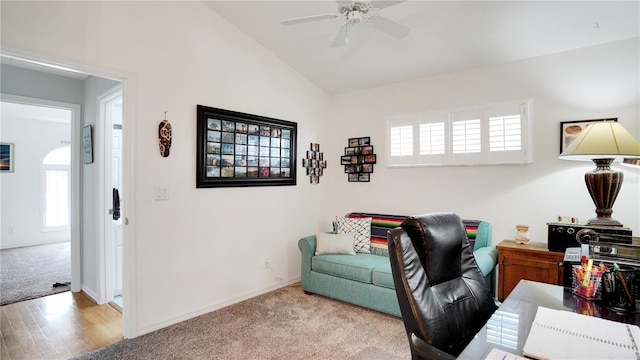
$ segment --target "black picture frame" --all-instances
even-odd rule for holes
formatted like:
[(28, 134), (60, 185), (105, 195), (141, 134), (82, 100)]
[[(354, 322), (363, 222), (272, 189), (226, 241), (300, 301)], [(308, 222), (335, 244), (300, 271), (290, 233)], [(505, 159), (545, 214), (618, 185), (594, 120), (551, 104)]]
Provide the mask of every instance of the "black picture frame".
[(201, 105), (197, 105), (197, 115), (196, 188), (296, 185), (296, 166), (297, 123), (288, 121)]
[(593, 122), (610, 121), (616, 121), (617, 123), (617, 118), (607, 118), (601, 119), (583, 120), (560, 122), (560, 154), (576, 139), (583, 130)]
[(340, 160), (340, 164), (344, 166), (348, 178), (348, 182), (370, 182), (371, 176), (373, 172), (377, 159), (370, 137), (359, 137), (355, 138), (348, 138), (348, 146), (344, 148), (344, 155), (341, 155)]

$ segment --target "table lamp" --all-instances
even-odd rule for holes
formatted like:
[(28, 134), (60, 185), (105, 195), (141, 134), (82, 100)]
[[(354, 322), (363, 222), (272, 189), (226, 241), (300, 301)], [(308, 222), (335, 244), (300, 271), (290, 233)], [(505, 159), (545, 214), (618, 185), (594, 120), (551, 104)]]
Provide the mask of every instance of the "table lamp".
[(640, 159), (640, 145), (626, 129), (620, 123), (612, 121), (603, 121), (589, 124), (580, 134), (560, 155), (560, 159), (584, 161), (592, 160), (597, 167), (593, 170), (585, 173), (585, 182), (590, 195), (596, 206), (596, 217), (589, 220), (587, 225), (596, 226), (624, 226), (619, 222), (611, 217), (613, 205), (622, 185), (623, 173), (609, 168), (613, 161), (626, 159)]

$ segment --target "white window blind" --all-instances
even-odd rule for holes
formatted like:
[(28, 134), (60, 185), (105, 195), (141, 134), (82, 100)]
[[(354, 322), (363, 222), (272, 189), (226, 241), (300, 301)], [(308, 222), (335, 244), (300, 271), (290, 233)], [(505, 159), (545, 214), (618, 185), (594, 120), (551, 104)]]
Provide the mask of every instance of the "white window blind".
[(41, 177), (42, 185), (41, 201), (42, 217), (42, 227), (43, 231), (51, 231), (67, 229), (70, 225), (70, 185), (69, 181), (70, 167), (70, 146), (63, 146), (50, 151), (43, 160), (42, 165), (42, 173)]
[(519, 114), (509, 116), (493, 117), (489, 119), (489, 141), (490, 151), (513, 151), (521, 149), (521, 118)]
[(68, 170), (45, 170), (45, 209), (44, 224), (45, 228), (57, 228), (69, 226), (69, 195), (68, 191), (69, 187)]
[(472, 119), (474, 120), (452, 121), (452, 139), (453, 153), (476, 153), (481, 151), (481, 140), (480, 119)]
[(387, 116), (387, 166), (448, 166), (469, 165), (522, 164), (530, 163), (528, 131), (529, 123), (528, 116), (530, 100), (517, 101), (479, 106), (474, 108), (454, 109), (407, 115)]
[(433, 123), (423, 123), (419, 125), (420, 155), (437, 155), (445, 153), (445, 122), (435, 122)]
[(390, 131), (390, 150), (391, 156), (409, 156), (413, 155), (413, 130), (412, 126), (406, 125), (402, 126), (392, 127)]

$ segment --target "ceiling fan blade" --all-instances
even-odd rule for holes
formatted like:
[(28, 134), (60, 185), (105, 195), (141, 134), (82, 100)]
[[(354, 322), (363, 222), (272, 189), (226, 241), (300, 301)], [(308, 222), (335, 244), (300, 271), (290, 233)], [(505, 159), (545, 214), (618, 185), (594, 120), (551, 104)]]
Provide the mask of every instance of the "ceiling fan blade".
[(340, 47), (346, 45), (347, 41), (347, 25), (345, 24), (341, 26), (341, 27), (333, 41), (331, 45), (331, 47)]
[(406, 0), (372, 0), (369, 6), (372, 8), (376, 9), (380, 9), (388, 7), (402, 3), (408, 1)]
[(341, 15), (337, 14), (324, 14), (320, 15), (315, 15), (303, 17), (289, 19), (283, 20), (280, 23), (283, 25), (290, 25), (308, 22), (328, 19), (332, 19), (336, 18)]
[(368, 21), (370, 25), (376, 29), (385, 33), (395, 38), (400, 39), (405, 37), (410, 33), (411, 29), (403, 25), (382, 16), (377, 15), (372, 17)]

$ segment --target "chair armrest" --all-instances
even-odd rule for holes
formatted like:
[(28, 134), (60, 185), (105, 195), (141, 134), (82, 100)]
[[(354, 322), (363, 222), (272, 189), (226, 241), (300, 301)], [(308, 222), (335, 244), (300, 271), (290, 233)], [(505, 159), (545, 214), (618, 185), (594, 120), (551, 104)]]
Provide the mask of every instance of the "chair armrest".
[(479, 249), (473, 252), (474, 257), (478, 266), (480, 269), (483, 276), (486, 276), (493, 271), (497, 264), (498, 260), (498, 250), (493, 246), (487, 246)]
[(410, 344), (412, 351), (413, 355), (418, 355), (418, 358), (423, 359), (437, 359), (452, 360), (456, 359), (456, 357), (439, 349), (428, 344), (421, 339), (412, 332), (410, 339)]

